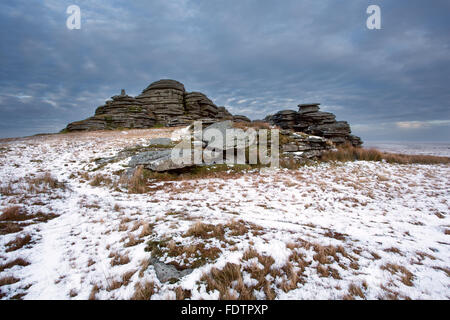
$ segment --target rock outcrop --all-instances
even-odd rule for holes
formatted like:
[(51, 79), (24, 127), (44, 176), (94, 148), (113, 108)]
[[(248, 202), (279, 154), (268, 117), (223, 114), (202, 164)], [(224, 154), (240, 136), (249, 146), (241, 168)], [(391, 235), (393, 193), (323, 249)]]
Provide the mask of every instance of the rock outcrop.
[(247, 117), (238, 115), (234, 116), (224, 107), (217, 107), (205, 94), (198, 92), (186, 92), (184, 85), (178, 81), (172, 80), (160, 80), (150, 84), (138, 97), (133, 97), (126, 95), (124, 89), (120, 95), (114, 97), (96, 110), (94, 116), (82, 121), (70, 123), (65, 130), (70, 131), (100, 130), (120, 128), (150, 128), (156, 126), (186, 126), (196, 120), (200, 120), (207, 124), (225, 120), (232, 120), (238, 122), (244, 121), (247, 122), (251, 121)]
[(298, 112), (291, 110), (284, 110), (279, 112), (274, 115), (268, 116), (265, 120), (274, 125), (276, 125), (283, 129), (290, 129), (299, 132), (303, 132), (309, 134), (326, 138), (332, 141), (335, 145), (339, 145), (349, 143), (355, 146), (359, 146), (363, 144), (360, 138), (351, 134), (351, 130), (349, 124), (345, 121), (336, 121), (335, 115), (331, 113), (319, 111), (319, 103), (311, 103), (307, 104), (300, 104)]
[(126, 95), (124, 90), (122, 90), (121, 95), (114, 96), (103, 105), (97, 108), (94, 116), (82, 121), (74, 122), (69, 124), (65, 130), (70, 131), (101, 130), (119, 128), (148, 128), (154, 126), (156, 123), (156, 115), (144, 107), (140, 101), (133, 97)]
[[(243, 131), (235, 128), (231, 120), (227, 120), (210, 125), (200, 131), (196, 131), (194, 126), (187, 127), (185, 141), (189, 141), (193, 138), (194, 141), (182, 146), (174, 146), (170, 139), (164, 138), (152, 139), (146, 147), (141, 146), (133, 149), (138, 151), (131, 155), (128, 150), (121, 151), (115, 158), (100, 159), (99, 164), (115, 161), (122, 160), (124, 155), (128, 155), (129, 159), (128, 167), (129, 167), (128, 175), (132, 175), (136, 167), (141, 166), (148, 170), (159, 172), (169, 171), (196, 166), (210, 165), (226, 161), (226, 154), (231, 150), (233, 154), (237, 154), (238, 150), (242, 151), (250, 146), (258, 146), (259, 142), (258, 137), (258, 131), (252, 131), (240, 136), (235, 130)], [(320, 157), (323, 153), (334, 148), (334, 143), (326, 138), (288, 130), (280, 130), (279, 158), (286, 159), (301, 163), (311, 159)], [(196, 164), (191, 161), (194, 157), (194, 147), (198, 141), (202, 155), (202, 162)], [(178, 157), (178, 155), (184, 157), (184, 161), (175, 161), (174, 156)], [(217, 135), (223, 137), (223, 140), (217, 140)], [(212, 153), (207, 150), (215, 150)]]
[(301, 160), (315, 158), (320, 156), (326, 151), (330, 150), (334, 148), (334, 143), (331, 141), (323, 137), (311, 135), (306, 134), (302, 132), (295, 132), (291, 130), (281, 130), (280, 133), (282, 135), (281, 146), (281, 154), (284, 156), (291, 157), (297, 160)]

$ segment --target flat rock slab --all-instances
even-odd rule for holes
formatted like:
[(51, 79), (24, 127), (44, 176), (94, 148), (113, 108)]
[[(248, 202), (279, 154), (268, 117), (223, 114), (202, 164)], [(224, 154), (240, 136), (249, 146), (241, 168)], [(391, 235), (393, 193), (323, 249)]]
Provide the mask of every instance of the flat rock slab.
[(150, 170), (159, 172), (172, 170), (184, 168), (193, 165), (190, 163), (184, 163), (174, 162), (172, 159), (172, 148), (167, 150), (159, 150), (143, 152), (136, 155), (131, 158), (129, 164), (130, 167), (135, 167), (141, 165)]
[(193, 272), (193, 269), (185, 269), (180, 271), (176, 267), (172, 265), (166, 264), (156, 259), (152, 258), (150, 262), (153, 266), (154, 267), (157, 278), (163, 283), (164, 282), (169, 282), (167, 281), (175, 282), (182, 278), (183, 277)]

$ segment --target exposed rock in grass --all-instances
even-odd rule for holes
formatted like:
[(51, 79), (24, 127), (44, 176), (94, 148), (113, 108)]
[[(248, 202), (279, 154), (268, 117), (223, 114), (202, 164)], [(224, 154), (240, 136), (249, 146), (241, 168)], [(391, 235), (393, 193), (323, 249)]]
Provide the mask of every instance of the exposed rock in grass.
[(158, 278), (162, 283), (165, 282), (176, 282), (183, 277), (193, 272), (193, 269), (189, 269), (189, 268), (181, 270), (178, 270), (175, 266), (170, 264), (166, 264), (156, 259), (152, 258), (150, 261), (151, 265), (153, 265), (156, 274)]

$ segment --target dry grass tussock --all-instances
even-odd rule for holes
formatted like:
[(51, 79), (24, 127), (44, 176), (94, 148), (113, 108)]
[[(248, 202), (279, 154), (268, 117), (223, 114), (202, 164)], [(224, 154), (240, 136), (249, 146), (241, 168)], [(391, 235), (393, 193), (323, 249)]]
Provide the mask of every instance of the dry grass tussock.
[(50, 213), (51, 214), (45, 214), (41, 212), (34, 213), (30, 213), (26, 212), (24, 208), (20, 206), (12, 206), (4, 209), (0, 217), (0, 222), (18, 222), (30, 220), (34, 220), (34, 222), (46, 222), (49, 220), (54, 219), (58, 215)]
[(129, 256), (125, 254), (121, 254), (117, 252), (111, 252), (109, 256), (111, 259), (110, 265), (113, 266), (129, 264), (130, 260)]
[(100, 186), (104, 185), (106, 186), (110, 186), (114, 183), (113, 182), (111, 178), (101, 174), (97, 174), (91, 179), (90, 184), (92, 186)]
[(120, 184), (125, 185), (127, 188), (129, 193), (134, 194), (142, 194), (147, 192), (148, 190), (147, 183), (148, 179), (145, 175), (145, 172), (143, 166), (138, 166), (134, 172), (133, 173), (131, 177), (126, 175), (126, 174), (123, 175), (120, 180)]
[[(50, 191), (58, 189), (62, 190), (66, 190), (66, 184), (59, 181), (55, 178), (48, 172), (46, 172), (34, 177), (21, 178), (13, 182), (10, 182), (0, 187), (0, 193), (4, 196), (20, 195), (33, 194), (49, 193)], [(13, 186), (18, 183), (19, 187), (14, 190)]]
[(26, 181), (28, 184), (28, 191), (32, 193), (39, 193), (46, 192), (53, 189), (65, 189), (66, 187), (64, 183), (59, 181), (55, 178), (48, 172), (45, 173), (33, 178), (27, 178)]
[(381, 267), (382, 270), (386, 270), (390, 272), (392, 274), (399, 274), (402, 283), (408, 286), (413, 286), (414, 275), (405, 267), (396, 264), (388, 263)]
[(132, 297), (131, 296), (131, 300), (150, 300), (151, 297), (157, 290), (155, 283), (150, 281), (147, 281), (143, 283), (137, 283), (135, 286), (135, 291)]
[(27, 215), (20, 206), (12, 206), (4, 209), (2, 214), (0, 216), (0, 221), (23, 221), (29, 219)]
[(450, 163), (450, 157), (443, 157), (427, 155), (412, 155), (398, 154), (382, 152), (376, 149), (370, 148), (372, 149), (359, 148), (348, 145), (337, 148), (337, 151), (331, 151), (324, 153), (321, 157), (321, 161), (353, 161), (357, 160), (374, 161), (385, 161), (389, 163), (408, 164), (446, 164)]
[(366, 299), (365, 298), (364, 290), (367, 290), (368, 287), (366, 283), (364, 282), (363, 281), (362, 286), (357, 285), (353, 283), (349, 285), (348, 292), (343, 298), (343, 300), (354, 300), (356, 296), (362, 299)]
[(35, 223), (46, 222), (59, 216), (53, 213), (45, 214), (41, 212), (34, 213), (30, 213), (26, 212), (24, 208), (20, 206), (11, 206), (6, 208), (5, 208), (0, 216), (0, 235), (15, 233), (22, 231), (24, 227)]
[[(242, 264), (227, 263), (223, 269), (213, 268), (207, 273), (202, 276), (201, 281), (205, 282), (208, 290), (218, 290), (220, 299), (227, 300), (252, 300), (256, 299), (255, 292), (259, 292), (264, 295), (266, 300), (273, 300), (276, 296), (276, 288), (280, 289), (286, 292), (296, 288), (301, 281), (301, 276), (302, 270), (296, 272), (293, 266), (290, 262), (280, 269), (273, 268), (274, 261), (273, 257), (260, 254), (255, 250), (249, 249), (244, 254), (242, 260)], [(254, 280), (252, 284), (243, 282), (245, 275), (249, 275)]]
[(16, 283), (21, 280), (12, 276), (7, 276), (5, 277), (0, 278), (0, 288), (1, 286), (10, 285)]
[(232, 220), (224, 224), (219, 224), (213, 225), (200, 222), (193, 224), (183, 236), (186, 237), (194, 237), (198, 238), (205, 239), (215, 238), (221, 240), (225, 240), (225, 235), (231, 236), (233, 237), (246, 235), (247, 233), (252, 232), (255, 236), (261, 233), (262, 228), (256, 225), (247, 222), (247, 223), (242, 220)]
[(137, 271), (138, 270), (130, 270), (130, 271), (123, 273), (119, 280), (115, 279), (111, 281), (108, 281), (108, 285), (106, 289), (108, 291), (112, 291), (120, 288), (129, 284), (132, 277)]
[(12, 267), (19, 266), (24, 267), (29, 265), (31, 264), (27, 261), (21, 258), (17, 258), (4, 264), (0, 264), (0, 272), (2, 272), (7, 269), (14, 268)]
[(31, 243), (32, 242), (32, 238), (31, 235), (27, 234), (25, 236), (21, 237), (22, 236), (17, 236), (15, 239), (10, 241), (11, 242), (6, 243), (6, 252), (10, 252), (18, 250)]

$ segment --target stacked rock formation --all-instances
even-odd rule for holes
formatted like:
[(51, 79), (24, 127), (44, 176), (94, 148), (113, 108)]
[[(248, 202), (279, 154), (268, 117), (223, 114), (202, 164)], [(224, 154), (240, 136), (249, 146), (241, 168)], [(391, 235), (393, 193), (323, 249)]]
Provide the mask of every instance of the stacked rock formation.
[(103, 106), (96, 109), (95, 116), (82, 121), (73, 122), (67, 126), (66, 131), (104, 130), (104, 129), (127, 128), (150, 128), (156, 125), (165, 126), (186, 126), (197, 120), (202, 121), (206, 124), (227, 120), (251, 122), (246, 116), (234, 116), (224, 107), (217, 107), (205, 94), (198, 92), (186, 92), (184, 85), (178, 81), (172, 80), (160, 80), (150, 84), (138, 97), (131, 97), (125, 94), (123, 89), (121, 95), (115, 96)]
[(156, 118), (154, 114), (144, 107), (140, 101), (133, 97), (126, 95), (124, 89), (119, 96), (113, 96), (111, 100), (106, 101), (105, 105), (98, 107), (95, 112), (94, 116), (82, 121), (74, 122), (69, 124), (66, 129), (68, 131), (101, 130), (119, 128), (146, 128), (154, 126), (156, 122)]
[(324, 152), (333, 148), (334, 146), (333, 142), (323, 137), (311, 135), (306, 134), (302, 132), (294, 132), (291, 130), (281, 130), (280, 132), (284, 137), (284, 142), (281, 146), (281, 150), (282, 154), (292, 157), (296, 159), (308, 159), (318, 157)]
[(183, 116), (185, 114), (184, 101), (185, 89), (183, 84), (177, 81), (171, 80), (160, 80), (149, 85), (136, 99), (141, 102), (146, 109), (154, 113), (159, 124), (165, 125), (172, 119)]
[(351, 134), (351, 130), (349, 124), (345, 121), (336, 121), (335, 115), (331, 113), (319, 111), (319, 103), (311, 103), (307, 104), (300, 104), (298, 112), (291, 110), (280, 111), (274, 115), (266, 117), (266, 120), (272, 124), (279, 126), (283, 129), (290, 129), (297, 132), (302, 132), (326, 138), (332, 141), (335, 145), (339, 145), (349, 143), (355, 146), (359, 146), (363, 144), (360, 138)]

